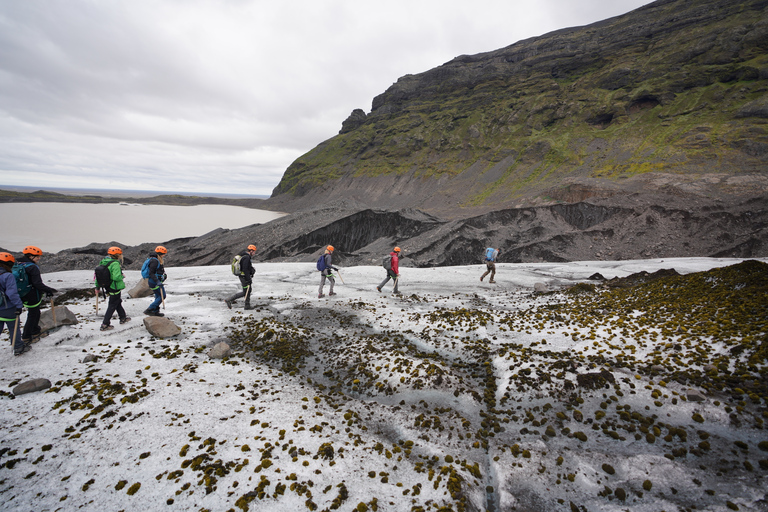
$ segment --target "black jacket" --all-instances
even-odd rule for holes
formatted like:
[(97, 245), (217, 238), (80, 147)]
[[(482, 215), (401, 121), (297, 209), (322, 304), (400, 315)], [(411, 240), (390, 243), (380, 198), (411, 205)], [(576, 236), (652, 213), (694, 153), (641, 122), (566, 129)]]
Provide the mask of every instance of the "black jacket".
[(255, 273), (255, 269), (253, 268), (250, 255), (247, 250), (241, 254), (240, 265), (241, 274), (240, 278), (245, 280), (245, 282), (250, 283)]
[(43, 295), (46, 293), (54, 294), (57, 290), (49, 287), (43, 283), (39, 266), (30, 260), (28, 256), (24, 255), (17, 260), (17, 262), (24, 265), (32, 289), (21, 300), (26, 304), (34, 304), (39, 302)]

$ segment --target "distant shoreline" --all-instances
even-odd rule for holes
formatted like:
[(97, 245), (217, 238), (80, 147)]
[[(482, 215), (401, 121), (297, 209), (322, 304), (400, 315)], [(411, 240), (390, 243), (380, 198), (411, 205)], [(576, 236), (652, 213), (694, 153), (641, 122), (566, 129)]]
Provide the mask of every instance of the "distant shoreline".
[[(23, 187), (8, 187), (0, 189), (0, 203), (24, 203), (47, 202), (78, 203), (100, 204), (105, 203), (120, 203), (127, 202), (150, 205), (190, 206), (197, 205), (220, 205), (237, 206), (254, 209), (271, 210), (265, 203), (265, 198), (250, 196), (231, 197), (227, 196), (203, 196), (176, 194), (145, 195), (153, 192), (129, 191), (117, 191), (97, 190), (92, 194), (84, 190), (71, 190), (69, 194), (40, 189), (29, 192), (19, 190)], [(112, 191), (113, 195), (109, 195)]]

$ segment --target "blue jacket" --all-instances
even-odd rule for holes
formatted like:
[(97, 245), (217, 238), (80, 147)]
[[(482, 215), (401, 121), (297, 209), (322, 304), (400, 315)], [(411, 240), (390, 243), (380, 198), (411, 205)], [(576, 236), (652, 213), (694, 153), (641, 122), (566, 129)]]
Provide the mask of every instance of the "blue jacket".
[[(15, 278), (12, 272), (8, 272), (4, 268), (0, 267), (0, 293), (4, 293), (4, 297), (0, 299), (0, 309), (20, 309), (23, 307), (21, 299), (19, 296)], [(3, 301), (6, 304), (3, 306)]]
[(165, 272), (164, 265), (160, 263), (158, 258), (155, 255), (150, 256), (149, 268), (150, 276), (148, 279), (148, 283), (149, 287), (153, 290), (163, 284)]

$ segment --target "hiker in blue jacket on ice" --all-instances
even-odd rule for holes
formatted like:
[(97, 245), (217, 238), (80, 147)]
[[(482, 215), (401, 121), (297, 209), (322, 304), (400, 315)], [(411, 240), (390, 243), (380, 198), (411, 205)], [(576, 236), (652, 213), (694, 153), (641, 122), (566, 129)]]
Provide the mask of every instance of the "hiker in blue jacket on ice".
[(144, 312), (145, 315), (152, 316), (165, 316), (160, 311), (160, 305), (163, 304), (166, 297), (164, 283), (167, 278), (164, 267), (164, 258), (167, 254), (167, 249), (163, 246), (157, 246), (155, 249), (155, 254), (151, 255), (145, 263), (147, 267), (147, 283), (154, 294), (154, 300)]
[(18, 292), (16, 280), (12, 272), (15, 259), (10, 253), (4, 252), (0, 252), (0, 334), (6, 325), (8, 327), (14, 348), (14, 355), (18, 356), (29, 350), (30, 346), (26, 344), (22, 341), (19, 327), (20, 319), (23, 308), (22, 302)]

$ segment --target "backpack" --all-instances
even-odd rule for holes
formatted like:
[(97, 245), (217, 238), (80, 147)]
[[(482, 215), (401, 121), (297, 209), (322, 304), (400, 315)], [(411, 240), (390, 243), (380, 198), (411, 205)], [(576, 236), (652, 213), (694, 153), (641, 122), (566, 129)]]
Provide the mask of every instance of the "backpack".
[(485, 257), (486, 261), (494, 261), (498, 254), (498, 251), (493, 248), (487, 248), (486, 250)]
[(150, 277), (150, 270), (149, 266), (151, 258), (151, 257), (145, 261), (141, 269), (141, 274), (142, 278), (147, 279)]
[(383, 268), (387, 270), (391, 270), (392, 268), (392, 255), (388, 255), (383, 258), (382, 263)]
[(107, 265), (99, 264), (95, 269), (95, 275), (98, 286), (103, 289), (107, 290), (111, 288), (112, 282), (111, 274)]
[(15, 263), (12, 268), (12, 272), (15, 278), (19, 296), (22, 297), (26, 296), (32, 289), (32, 286), (29, 279), (26, 269), (27, 264)]
[(240, 261), (242, 257), (242, 255), (236, 255), (233, 259), (231, 264), (231, 268), (233, 275), (238, 276), (244, 275), (243, 274), (240, 265)]
[(325, 256), (325, 254), (322, 254), (317, 261), (317, 269), (318, 271), (322, 271), (326, 269)]

